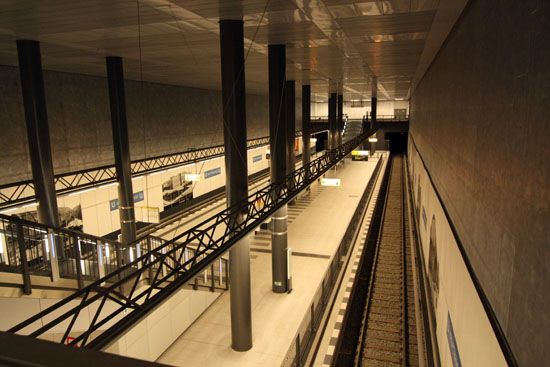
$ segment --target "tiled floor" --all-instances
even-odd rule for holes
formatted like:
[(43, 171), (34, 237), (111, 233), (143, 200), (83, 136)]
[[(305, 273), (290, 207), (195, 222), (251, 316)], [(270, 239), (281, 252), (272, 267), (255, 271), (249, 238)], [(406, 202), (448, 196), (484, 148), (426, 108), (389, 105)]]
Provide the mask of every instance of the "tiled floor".
[[(311, 188), (311, 192), (300, 197), (294, 207), (289, 210), (289, 245), (295, 254), (292, 259), (293, 291), (289, 294), (276, 294), (271, 291), (271, 258), (269, 242), (265, 247), (265, 241), (253, 234), (249, 237), (252, 251), (251, 256), (252, 313), (253, 319), (253, 348), (246, 352), (233, 352), (230, 346), (229, 292), (224, 294), (159, 358), (159, 362), (167, 364), (194, 367), (214, 366), (218, 367), (231, 366), (279, 366), (291, 344), (333, 256), (377, 161), (361, 162), (353, 162), (347, 161), (345, 165), (327, 173), (327, 177), (338, 177), (342, 179), (342, 187), (320, 187), (316, 182)], [(265, 251), (253, 251), (256, 247)], [(259, 240), (263, 245), (256, 245)]]

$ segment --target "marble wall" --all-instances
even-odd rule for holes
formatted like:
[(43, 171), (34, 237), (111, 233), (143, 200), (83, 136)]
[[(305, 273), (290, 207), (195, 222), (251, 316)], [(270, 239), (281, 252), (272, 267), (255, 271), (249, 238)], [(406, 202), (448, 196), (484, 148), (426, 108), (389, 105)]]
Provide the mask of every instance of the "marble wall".
[(550, 349), (546, 346), (550, 337), (550, 267), (549, 233), (550, 203), (550, 171), (548, 163), (550, 155), (549, 109), (550, 103), (550, 39), (548, 35), (550, 3), (538, 0), (514, 1), (476, 0), (469, 3), (421, 82), (412, 95), (411, 106), (410, 132), (441, 196), (468, 257), (509, 343), (520, 365), (531, 366), (549, 365)]
[[(223, 144), (223, 128), (221, 118), (221, 93), (218, 91), (126, 80), (125, 86), (128, 121), (132, 160), (216, 145)], [(80, 170), (114, 163), (107, 82), (107, 78), (67, 73), (44, 71), (44, 78), (54, 169), (56, 174)], [(0, 129), (3, 143), (0, 147), (0, 184), (10, 183), (31, 178), (31, 174), (18, 68), (0, 65)], [(268, 96), (247, 95), (247, 138), (268, 136)], [(297, 129), (302, 125), (297, 120)]]

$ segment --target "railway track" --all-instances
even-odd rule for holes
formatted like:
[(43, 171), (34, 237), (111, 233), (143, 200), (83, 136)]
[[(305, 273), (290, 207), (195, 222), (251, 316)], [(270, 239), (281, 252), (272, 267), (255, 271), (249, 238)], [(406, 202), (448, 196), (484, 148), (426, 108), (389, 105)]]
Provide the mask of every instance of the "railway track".
[(406, 205), (404, 185), (403, 156), (397, 155), (392, 160), (391, 168), (383, 217), (379, 234), (378, 245), (375, 253), (367, 301), (363, 316), (362, 327), (356, 361), (356, 365), (365, 366), (419, 366), (414, 295), (410, 242), (408, 231), (408, 220), (406, 214)]

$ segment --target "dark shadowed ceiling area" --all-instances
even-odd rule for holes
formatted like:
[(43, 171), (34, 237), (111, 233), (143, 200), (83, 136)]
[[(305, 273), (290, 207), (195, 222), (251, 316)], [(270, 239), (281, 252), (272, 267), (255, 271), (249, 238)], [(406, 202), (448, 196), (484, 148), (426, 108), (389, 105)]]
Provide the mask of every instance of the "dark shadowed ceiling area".
[(267, 44), (287, 44), (287, 78), (297, 80), (298, 84), (311, 83), (315, 100), (324, 100), (329, 91), (343, 91), (346, 100), (370, 98), (373, 78), (378, 81), (377, 91), (379, 99), (408, 99), (414, 76), (430, 63), (455, 20), (442, 18), (443, 27), (432, 27), (439, 11), (450, 3), (465, 3), (465, 0), (397, 0), (375, 1), (329, 0), (102, 0), (79, 1), (75, 0), (0, 0), (0, 64), (17, 66), (16, 39), (33, 39), (41, 41), (44, 69), (105, 76), (104, 56), (108, 55), (123, 56), (125, 65), (125, 76), (131, 79), (220, 90), (220, 64), (218, 26), (219, 19), (244, 19), (247, 92), (267, 95)]

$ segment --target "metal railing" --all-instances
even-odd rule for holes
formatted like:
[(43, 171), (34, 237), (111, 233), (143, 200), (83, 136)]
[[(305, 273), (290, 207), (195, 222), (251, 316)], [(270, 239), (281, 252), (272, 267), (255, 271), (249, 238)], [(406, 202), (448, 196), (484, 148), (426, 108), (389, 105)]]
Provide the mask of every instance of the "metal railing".
[[(377, 115), (376, 117), (376, 121), (379, 122), (404, 122), (409, 121), (409, 115), (407, 114), (405, 115)], [(328, 120), (328, 116), (312, 116), (311, 119), (312, 122), (327, 122)], [(362, 119), (349, 119), (346, 121), (362, 121)], [(371, 116), (369, 116), (368, 121), (371, 121)]]
[[(137, 160), (131, 163), (131, 171), (133, 176), (139, 176), (154, 173), (162, 170), (219, 157), (224, 155), (225, 151), (223, 144), (216, 146), (198, 149), (192, 149), (187, 151), (170, 154)], [(57, 194), (59, 195), (97, 186), (110, 184), (116, 182), (116, 170), (114, 165), (110, 165), (55, 175), (54, 182)], [(27, 180), (18, 182), (0, 185), (0, 208), (7, 209), (17, 205), (32, 203), (35, 199), (34, 181)], [(247, 147), (249, 149), (264, 146), (269, 144), (269, 136), (247, 140)], [(312, 134), (318, 133), (321, 129), (313, 129)], [(297, 137), (301, 136), (301, 131), (295, 133)]]
[[(107, 346), (123, 333), (177, 290), (205, 270), (234, 244), (266, 220), (279, 208), (285, 204), (322, 175), (367, 138), (374, 131), (368, 131), (334, 150), (328, 152), (288, 175), (283, 182), (273, 183), (249, 196), (247, 200), (221, 211), (171, 240), (151, 249), (134, 260), (39, 313), (9, 330), (11, 332), (21, 332), (36, 337), (46, 334), (56, 327), (66, 328), (64, 334), (59, 342), (64, 342), (67, 336), (75, 336), (69, 344), (88, 347), (94, 349), (101, 349)], [(85, 309), (89, 310), (91, 316), (87, 327), (83, 332), (73, 333), (73, 327), (80, 312)], [(118, 307), (104, 310), (104, 306), (107, 300), (116, 300)], [(149, 279), (148, 286), (142, 288), (144, 277)], [(190, 247), (195, 251), (191, 254), (187, 252)]]
[[(55, 281), (60, 278), (75, 279), (75, 288), (82, 289), (86, 285), (111, 273), (145, 253), (152, 251), (163, 244), (165, 240), (150, 235), (126, 246), (118, 242), (68, 229), (58, 228), (52, 228), (42, 224), (0, 214), (0, 271), (22, 274), (23, 293), (30, 294), (32, 288), (31, 275), (38, 276), (49, 276), (53, 280), (52, 287), (56, 287)], [(227, 268), (227, 259), (220, 259), (220, 274), (211, 276), (208, 269), (195, 280), (195, 286), (207, 286), (214, 289), (227, 289), (227, 277), (224, 273)], [(186, 257), (195, 256), (193, 246), (189, 246), (186, 250)], [(212, 287), (211, 281), (206, 282), (202, 280), (216, 278), (220, 280)], [(179, 245), (175, 241), (174, 246)]]
[(320, 285), (317, 289), (310, 306), (309, 312), (305, 315), (295, 336), (293, 343), (287, 352), (281, 366), (284, 367), (298, 367), (303, 366), (315, 338), (316, 333), (323, 317), (324, 312), (329, 301), (330, 296), (349, 250), (355, 239), (365, 211), (373, 191), (380, 171), (383, 164), (384, 157), (380, 158), (356, 208), (342, 239)]

